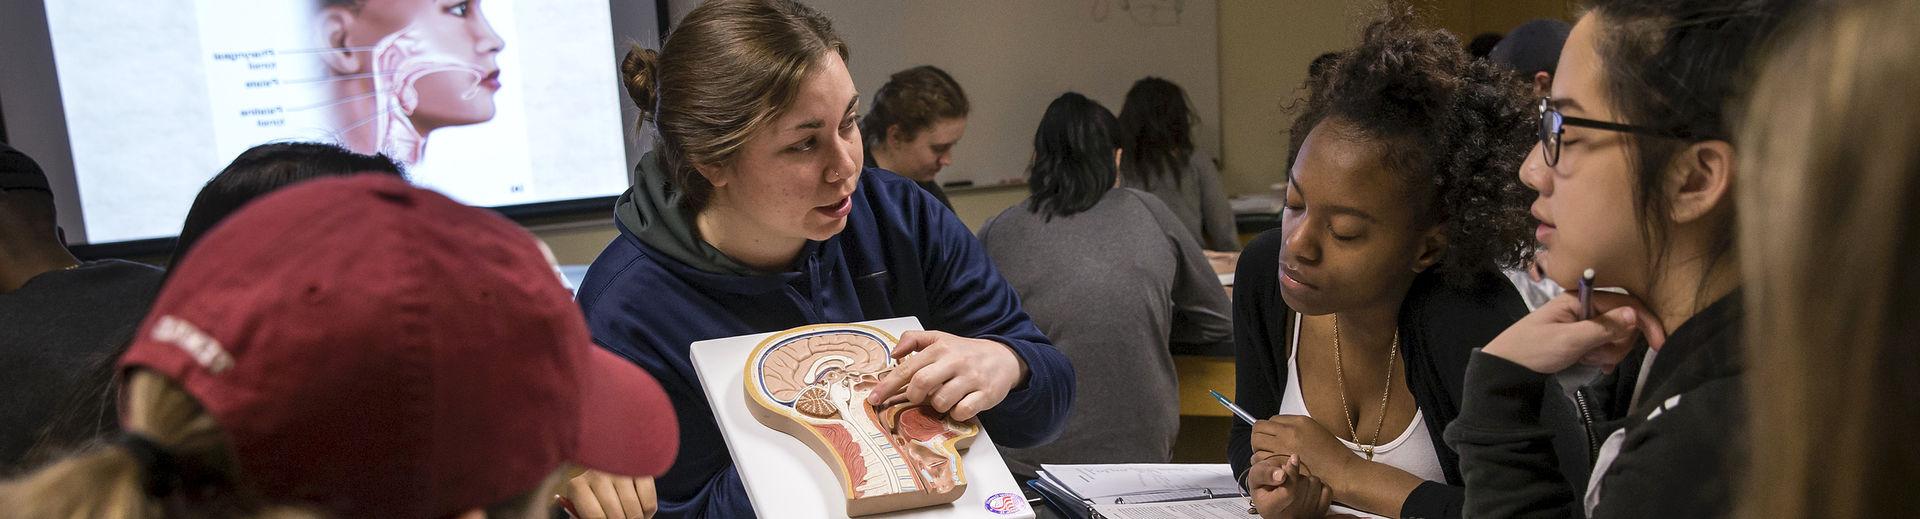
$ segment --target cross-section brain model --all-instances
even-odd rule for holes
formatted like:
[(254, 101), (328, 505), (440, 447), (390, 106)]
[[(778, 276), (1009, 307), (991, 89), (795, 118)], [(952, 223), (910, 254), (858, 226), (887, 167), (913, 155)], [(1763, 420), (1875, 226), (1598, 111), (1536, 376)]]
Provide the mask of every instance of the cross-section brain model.
[(748, 358), (744, 380), (749, 409), (762, 424), (800, 439), (834, 470), (845, 494), (848, 515), (859, 516), (952, 502), (965, 492), (966, 482), (960, 451), (968, 448), (978, 432), (977, 421), (956, 422), (924, 405), (869, 406), (865, 401), (870, 391), (894, 364), (889, 354), (897, 341), (881, 329), (858, 325), (824, 325), (798, 328), (779, 333), (762, 342)]

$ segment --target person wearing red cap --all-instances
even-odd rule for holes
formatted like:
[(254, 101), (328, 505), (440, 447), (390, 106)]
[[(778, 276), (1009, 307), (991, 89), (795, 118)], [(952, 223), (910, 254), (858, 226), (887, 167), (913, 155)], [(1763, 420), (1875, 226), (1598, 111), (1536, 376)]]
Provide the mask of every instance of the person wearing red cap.
[[(996, 445), (1025, 449), (1050, 442), (1063, 430), (1074, 396), (1074, 369), (1023, 309), (1018, 296), (959, 218), (913, 181), (879, 168), (862, 168), (863, 146), (858, 120), (860, 97), (845, 63), (849, 50), (823, 14), (791, 0), (714, 0), (693, 9), (668, 36), (660, 52), (634, 48), (621, 65), (628, 93), (658, 134), (656, 150), (638, 160), (635, 185), (615, 203), (619, 234), (591, 265), (578, 294), (596, 343), (644, 367), (663, 383), (680, 418), (682, 447), (674, 467), (656, 481), (661, 517), (749, 517), (755, 514), (691, 364), (689, 348), (696, 341), (776, 331), (804, 325), (915, 316), (928, 331), (903, 333), (894, 354), (910, 353), (874, 389), (870, 405), (895, 397), (965, 420), (977, 417)], [(757, 503), (764, 514), (779, 503)]]
[(678, 428), (660, 386), (643, 371), (593, 345), (583, 319), (529, 234), (502, 218), (382, 174), (313, 180), (264, 196), (206, 235), (177, 267), (120, 363), (123, 381), (121, 434), (110, 442), (0, 486), (0, 514), (9, 517), (179, 517), (301, 515), (352, 517), (539, 517), (568, 465), (643, 477), (663, 472), (674, 456)]

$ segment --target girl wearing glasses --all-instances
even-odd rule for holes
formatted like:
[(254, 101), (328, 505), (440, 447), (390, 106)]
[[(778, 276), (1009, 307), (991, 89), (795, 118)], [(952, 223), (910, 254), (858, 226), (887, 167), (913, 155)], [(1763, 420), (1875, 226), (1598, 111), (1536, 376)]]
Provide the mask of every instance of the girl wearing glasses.
[(1439, 441), (1442, 430), (1458, 411), (1460, 385), (1471, 349), (1483, 345), (1527, 312), (1514, 287), (1496, 269), (1524, 262), (1530, 251), (1532, 222), (1525, 209), (1531, 195), (1513, 175), (1531, 142), (1529, 96), (1498, 67), (1468, 58), (1457, 39), (1443, 31), (1416, 28), (1413, 16), (1402, 13), (1370, 24), (1358, 48), (1340, 54), (1322, 77), (1308, 82), (1309, 97), (1292, 131), (1303, 138), (1290, 172), (1281, 227), (1250, 242), (1238, 267), (1234, 298), (1238, 404), (1262, 421), (1249, 426), (1236, 423), (1229, 442), (1230, 460), (1245, 476), (1257, 511), (1266, 517), (1316, 517), (1327, 512), (1417, 517), (1457, 517), (1464, 497), (1454, 453)]
[[(1626, 294), (1592, 293), (1590, 310), (1573, 291), (1560, 296), (1513, 325), (1471, 358), (1461, 414), (1446, 432), (1447, 441), (1459, 452), (1467, 488), (1466, 515), (1490, 517), (1561, 515), (1598, 517), (1719, 516), (1729, 513), (1732, 463), (1737, 459), (1743, 405), (1737, 253), (1733, 247), (1735, 210), (1731, 192), (1740, 170), (1724, 108), (1737, 97), (1750, 60), (1746, 58), (1792, 8), (1794, 0), (1595, 0), (1564, 45), (1550, 97), (1537, 106), (1539, 142), (1518, 175), (1539, 194), (1531, 213), (1539, 219), (1537, 260), (1560, 285), (1574, 288), (1590, 268), (1596, 286), (1623, 288)], [(1551, 375), (1579, 364), (1598, 366), (1606, 373), (1572, 391), (1593, 468), (1587, 479), (1564, 478), (1554, 469), (1561, 461), (1548, 440), (1553, 424), (1537, 419)]]

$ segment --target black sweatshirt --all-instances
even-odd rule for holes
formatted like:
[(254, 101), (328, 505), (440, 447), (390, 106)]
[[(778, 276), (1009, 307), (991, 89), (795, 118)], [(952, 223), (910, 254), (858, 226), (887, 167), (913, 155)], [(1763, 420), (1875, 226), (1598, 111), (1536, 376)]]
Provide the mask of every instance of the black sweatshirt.
[[(1490, 268), (1463, 286), (1450, 285), (1434, 269), (1417, 276), (1400, 309), (1399, 320), (1402, 359), (1408, 386), (1430, 432), (1447, 481), (1423, 483), (1408, 496), (1399, 513), (1405, 517), (1459, 517), (1464, 496), (1457, 455), (1443, 443), (1438, 433), (1458, 414), (1469, 356), (1528, 312), (1511, 282)], [(1286, 305), (1277, 286), (1279, 262), (1284, 236), (1279, 229), (1264, 232), (1248, 245), (1239, 261), (1233, 297), (1237, 370), (1236, 403), (1261, 420), (1276, 415), (1290, 374), (1289, 351), (1292, 312)], [(1252, 451), (1249, 442), (1251, 427), (1235, 420), (1229, 440), (1228, 457), (1236, 475), (1249, 468)], [(1577, 429), (1569, 429), (1560, 442), (1577, 453), (1581, 449)], [(1570, 407), (1549, 405), (1547, 412), (1564, 413), (1560, 422), (1574, 423)], [(1536, 398), (1547, 394), (1544, 388), (1536, 390)]]
[[(1626, 359), (1614, 373), (1579, 391), (1594, 450), (1619, 430), (1619, 452), (1603, 475), (1592, 517), (1720, 517), (1731, 513), (1734, 472), (1743, 447), (1744, 401), (1740, 340), (1741, 308), (1737, 292), (1719, 300), (1673, 331), (1645, 373), (1637, 373), (1645, 348)], [(1585, 517), (1586, 479), (1574, 481), (1555, 473), (1556, 455), (1545, 441), (1551, 424), (1536, 420), (1542, 386), (1550, 384), (1550, 377), (1484, 352), (1475, 352), (1469, 366), (1466, 401), (1459, 417), (1443, 436), (1461, 455), (1461, 469), (1467, 481), (1467, 514), (1476, 517)], [(1640, 400), (1629, 407), (1636, 376), (1646, 376)]]

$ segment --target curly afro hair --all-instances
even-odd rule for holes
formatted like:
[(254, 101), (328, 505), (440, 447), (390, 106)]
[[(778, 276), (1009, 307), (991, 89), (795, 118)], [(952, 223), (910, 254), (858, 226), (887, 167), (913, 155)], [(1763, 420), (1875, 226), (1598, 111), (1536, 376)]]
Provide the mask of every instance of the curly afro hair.
[(1533, 229), (1537, 224), (1528, 209), (1536, 194), (1520, 183), (1517, 173), (1535, 141), (1533, 103), (1523, 85), (1495, 65), (1468, 57), (1455, 36), (1443, 30), (1419, 28), (1412, 10), (1398, 8), (1368, 24), (1358, 47), (1342, 52), (1323, 74), (1305, 81), (1306, 98), (1292, 106), (1297, 115), (1291, 129), (1291, 160), (1296, 160), (1302, 141), (1318, 123), (1332, 118), (1343, 123), (1343, 136), (1376, 144), (1385, 154), (1385, 164), (1404, 175), (1412, 186), (1409, 203), (1419, 206), (1433, 224), (1444, 225), (1449, 245), (1437, 267), (1452, 281), (1465, 282), (1475, 273), (1494, 267), (1514, 268), (1529, 260), (1534, 252)]

